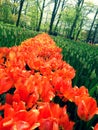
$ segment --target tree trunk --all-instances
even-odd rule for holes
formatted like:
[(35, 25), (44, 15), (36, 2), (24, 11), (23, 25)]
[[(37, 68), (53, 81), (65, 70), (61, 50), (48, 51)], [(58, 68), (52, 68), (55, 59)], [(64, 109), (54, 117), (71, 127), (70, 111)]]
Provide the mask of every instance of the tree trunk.
[(25, 0), (21, 0), (20, 2), (20, 6), (19, 10), (18, 17), (16, 24), (17, 28), (19, 26), (20, 18), (23, 5)]
[(27, 1), (26, 7), (24, 13), (25, 16), (27, 14), (27, 10), (29, 3)]
[(91, 9), (89, 10), (88, 11), (83, 17), (81, 20), (80, 24), (78, 28), (77, 34), (76, 35), (75, 40), (77, 40), (82, 29), (83, 24), (86, 16), (91, 12)]
[(96, 42), (95, 41), (96, 36), (98, 29), (98, 25), (97, 23), (95, 29), (94, 34), (92, 39), (92, 43)]
[(60, 5), (60, 1), (62, 0), (55, 0), (54, 6), (51, 19), (49, 27), (49, 34), (52, 34), (52, 30), (54, 21), (58, 10)]
[(76, 26), (79, 16), (80, 13), (84, 2), (84, 0), (78, 0), (76, 7), (76, 15), (72, 25), (71, 28), (70, 32), (68, 37), (71, 39), (74, 39), (73, 33), (75, 28), (76, 28)]
[[(12, 14), (16, 14), (16, 7), (13, 7), (12, 10)], [(16, 1), (17, 0), (13, 0), (14, 5)]]
[(45, 6), (45, 1), (47, 0), (43, 0), (43, 3), (41, 11), (40, 17), (37, 29), (37, 31), (40, 31), (40, 28), (42, 20), (44, 10)]
[(59, 23), (60, 21), (60, 19), (62, 15), (62, 11), (64, 10), (65, 2), (67, 0), (63, 0), (60, 13), (58, 19), (54, 28), (54, 31), (56, 31)]
[(71, 28), (69, 36), (70, 39), (74, 39), (73, 34), (74, 29), (76, 26), (77, 21), (79, 16), (79, 14), (76, 14), (76, 16)]
[(96, 19), (98, 12), (98, 8), (95, 14), (94, 18), (89, 31), (87, 37), (86, 42), (89, 42), (92, 30), (92, 29), (94, 25), (94, 23)]
[(45, 33), (46, 32), (48, 31), (46, 26), (47, 26), (48, 21), (47, 23), (48, 17), (48, 13), (47, 11), (46, 16), (44, 25), (45, 29)]
[(79, 29), (76, 36), (75, 40), (77, 40), (81, 31), (84, 19), (82, 19), (80, 25)]

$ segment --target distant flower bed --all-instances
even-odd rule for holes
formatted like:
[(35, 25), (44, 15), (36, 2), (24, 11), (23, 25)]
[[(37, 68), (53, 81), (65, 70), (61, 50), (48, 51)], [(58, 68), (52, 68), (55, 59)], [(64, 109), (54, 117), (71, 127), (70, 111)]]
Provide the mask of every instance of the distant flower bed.
[[(1, 116), (0, 117), (0, 130), (32, 130), (36, 129), (43, 130), (73, 130), (79, 120), (88, 123), (98, 112), (98, 108), (96, 100), (90, 96), (87, 89), (83, 85), (79, 88), (76, 86), (72, 87), (72, 80), (75, 76), (75, 72), (74, 68), (69, 65), (69, 64), (62, 60), (61, 48), (57, 47), (54, 41), (47, 34), (43, 33), (38, 35), (35, 37), (22, 42), (20, 46), (16, 46), (9, 48), (3, 47), (5, 48), (0, 48), (0, 96), (4, 98), (0, 105)], [(94, 130), (98, 130), (98, 122), (95, 126), (87, 126), (86, 128), (93, 128)], [(73, 108), (74, 105), (76, 109), (72, 110)], [(70, 106), (71, 111), (68, 110)], [(62, 106), (60, 103), (61, 100)]]

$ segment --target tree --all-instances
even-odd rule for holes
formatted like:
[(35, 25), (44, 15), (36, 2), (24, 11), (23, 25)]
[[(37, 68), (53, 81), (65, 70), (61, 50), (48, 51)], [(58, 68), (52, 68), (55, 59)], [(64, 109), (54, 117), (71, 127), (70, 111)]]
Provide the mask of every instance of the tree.
[(37, 29), (38, 32), (40, 29), (41, 24), (43, 15), (44, 10), (45, 6), (45, 4), (46, 0), (43, 0), (42, 7), (43, 8), (41, 8), (38, 0), (37, 1), (37, 3), (39, 7), (40, 11), (40, 17)]
[(94, 16), (90, 29), (87, 36), (86, 42), (90, 42), (88, 41), (91, 40), (90, 36), (91, 38), (92, 29), (94, 25), (96, 18), (98, 14), (98, 7), (97, 9)]
[(39, 17), (39, 13), (38, 8), (36, 3), (34, 2), (32, 6), (30, 8), (29, 6), (28, 16), (31, 18), (30, 23), (31, 28), (35, 30), (36, 32), (38, 25)]
[(18, 13), (19, 2), (21, 1), (17, 0), (11, 0), (12, 6), (12, 14), (17, 15), (15, 14), (19, 14)]
[[(45, 0), (40, 1), (42, 0), (37, 0), (37, 5), (39, 9), (40, 13), (40, 18), (39, 16), (38, 24), (37, 31), (40, 31), (40, 29), (43, 18), (44, 11), (47, 6), (49, 6), (50, 3), (51, 5), (52, 0), (47, 0), (49, 1)], [(41, 5), (42, 3), (42, 7)]]
[(58, 10), (59, 9), (61, 0), (54, 0), (54, 5), (51, 18), (49, 28), (49, 33), (52, 34), (52, 31), (55, 18), (57, 14)]
[(95, 40), (98, 30), (98, 23), (96, 23), (94, 32), (92, 40), (92, 44), (93, 42), (94, 44)]
[(0, 1), (0, 20), (6, 23), (9, 23), (10, 22), (11, 14), (11, 4), (10, 0), (2, 1), (4, 0)]
[(29, 5), (29, 1), (26, 1), (26, 6), (24, 11), (24, 15), (28, 14), (27, 13), (27, 10)]
[[(69, 36), (70, 30), (71, 27), (74, 19), (75, 12), (75, 8), (73, 8), (73, 5), (67, 4), (66, 8), (65, 8), (62, 12), (61, 18), (59, 23), (58, 30), (60, 30), (60, 33), (65, 35), (67, 38)], [(69, 21), (70, 21), (70, 22), (69, 23)]]
[(18, 16), (16, 23), (17, 28), (19, 24), (19, 23), (22, 10), (23, 6), (25, 0), (20, 0), (20, 4)]
[(77, 22), (79, 18), (80, 13), (83, 6), (84, 0), (78, 0), (76, 6), (76, 13), (75, 18), (71, 27), (70, 32), (68, 37), (71, 39), (74, 39), (74, 30), (76, 27)]
[[(82, 28), (84, 25), (85, 22), (86, 24), (88, 17), (88, 15), (93, 12), (94, 6), (91, 2), (85, 2), (84, 5), (81, 10), (81, 17), (79, 21), (79, 23), (76, 34), (75, 39), (76, 41), (78, 39), (79, 35), (82, 30)], [(86, 25), (85, 24), (85, 26), (86, 26)]]
[(57, 28), (59, 24), (62, 13), (65, 8), (65, 3), (68, 1), (64, 0), (62, 2), (61, 9), (59, 13), (58, 19), (54, 28), (55, 33), (57, 30)]

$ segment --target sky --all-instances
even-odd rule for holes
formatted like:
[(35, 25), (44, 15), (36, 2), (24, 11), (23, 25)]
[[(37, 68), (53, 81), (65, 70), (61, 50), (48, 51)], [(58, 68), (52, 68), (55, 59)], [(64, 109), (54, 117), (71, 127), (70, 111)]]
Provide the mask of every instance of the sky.
[(84, 1), (89, 1), (95, 4), (96, 5), (98, 5), (98, 0), (86, 0)]
[[(98, 5), (98, 0), (86, 0), (84, 1), (89, 1), (93, 3), (95, 4), (93, 5)], [(90, 17), (92, 20), (94, 17), (94, 13), (92, 13), (89, 15), (87, 16)]]
[(98, 4), (98, 0), (91, 0), (94, 1), (95, 4)]
[[(84, 2), (90, 2), (94, 4), (94, 5), (98, 5), (98, 0), (84, 0)], [(76, 4), (77, 0), (68, 0), (68, 3), (72, 3)]]

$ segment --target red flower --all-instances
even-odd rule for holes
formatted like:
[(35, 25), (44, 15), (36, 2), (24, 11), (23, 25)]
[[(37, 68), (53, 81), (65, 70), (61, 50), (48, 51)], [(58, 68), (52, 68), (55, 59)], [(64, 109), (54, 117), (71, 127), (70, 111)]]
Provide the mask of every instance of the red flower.
[(72, 130), (73, 128), (74, 122), (70, 121), (68, 115), (66, 111), (66, 107), (62, 108), (60, 108), (60, 106), (58, 104), (50, 103), (51, 104), (47, 103), (42, 103), (44, 104), (40, 104), (39, 107), (39, 116), (40, 126), (41, 130), (51, 130), (49, 129), (54, 130), (60, 130), (57, 128), (61, 127), (63, 129), (68, 130)]
[(77, 105), (80, 103), (78, 102), (82, 102), (80, 101), (86, 97), (89, 97), (88, 89), (86, 87), (82, 86), (79, 88), (76, 86), (75, 87), (74, 86), (70, 92), (69, 90), (69, 93), (71, 101), (75, 102), (76, 106)]
[(41, 124), (39, 128), (41, 130), (59, 130), (59, 127), (57, 123), (54, 119), (50, 117), (50, 118), (45, 119), (41, 120), (40, 124)]
[(9, 76), (5, 70), (0, 68), (0, 94), (1, 94), (8, 91), (13, 85), (13, 81), (10, 76)]
[(5, 47), (1, 48), (0, 49), (0, 65), (5, 66), (7, 55), (9, 51), (9, 48)]
[(98, 123), (97, 123), (94, 128), (94, 130), (98, 130)]
[[(75, 72), (74, 68), (62, 60), (61, 48), (57, 47), (55, 43), (48, 34), (42, 33), (44, 34), (40, 34), (34, 38), (28, 39), (19, 46), (15, 46), (10, 48), (0, 48), (0, 94), (5, 93), (6, 97), (5, 98), (5, 104), (0, 106), (0, 110), (4, 110), (4, 117), (0, 115), (0, 130), (32, 130), (38, 128), (41, 130), (57, 130), (61, 129), (68, 130), (73, 130), (74, 122), (70, 120), (66, 108), (66, 106), (61, 108), (58, 104), (52, 103), (52, 100), (56, 95), (64, 99), (64, 102), (71, 101), (75, 103), (78, 106), (77, 113), (81, 120), (87, 121), (91, 119), (95, 114), (98, 114), (98, 109), (96, 101), (90, 96), (87, 89), (83, 86), (79, 88), (77, 87), (72, 87), (72, 80), (75, 76)], [(16, 89), (12, 94), (8, 93), (10, 89), (14, 87)], [(93, 130), (97, 130), (97, 124)]]
[(8, 129), (15, 130), (13, 129), (18, 130), (28, 130), (32, 129), (31, 130), (38, 127), (40, 124), (36, 121), (38, 121), (38, 117), (39, 113), (38, 110), (32, 108), (30, 111), (26, 111), (25, 107), (25, 103), (23, 102), (21, 102), (17, 103), (13, 102), (13, 108), (11, 105), (7, 104), (4, 105), (4, 119), (1, 119), (0, 124), (0, 130), (10, 130)]
[(85, 98), (80, 101), (82, 102), (79, 102), (78, 107), (77, 113), (80, 118), (81, 119), (85, 121), (87, 121), (91, 119), (96, 113), (97, 109), (97, 105), (96, 100), (95, 100), (91, 97), (85, 97)]

